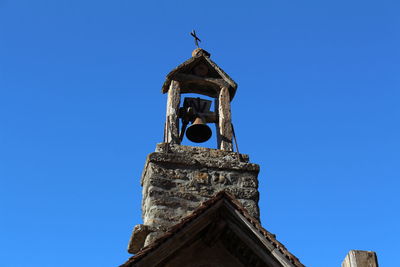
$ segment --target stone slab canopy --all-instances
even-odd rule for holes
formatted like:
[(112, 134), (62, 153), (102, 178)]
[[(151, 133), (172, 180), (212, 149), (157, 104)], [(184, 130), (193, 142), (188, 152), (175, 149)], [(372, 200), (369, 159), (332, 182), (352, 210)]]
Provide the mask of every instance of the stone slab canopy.
[(182, 83), (181, 93), (197, 93), (206, 95), (215, 98), (217, 97), (221, 86), (225, 86), (228, 88), (231, 101), (234, 97), (237, 89), (237, 83), (214, 62), (210, 58), (211, 54), (199, 47), (192, 52), (192, 58), (189, 59), (181, 64), (169, 73), (167, 74), (166, 79), (162, 87), (162, 93), (167, 93), (173, 79)]

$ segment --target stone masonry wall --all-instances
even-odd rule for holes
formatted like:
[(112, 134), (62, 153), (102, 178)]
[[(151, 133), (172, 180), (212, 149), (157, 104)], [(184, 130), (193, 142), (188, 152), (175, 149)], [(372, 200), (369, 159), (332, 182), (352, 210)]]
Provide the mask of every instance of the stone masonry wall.
[(259, 219), (259, 211), (258, 202), (259, 198), (258, 181), (259, 165), (250, 163), (248, 156), (243, 154), (239, 157), (237, 153), (208, 148), (173, 145), (168, 147), (163, 143), (157, 145), (157, 151), (148, 155), (141, 181), (143, 188), (142, 213), (144, 224), (136, 226), (128, 250), (134, 253), (144, 245), (148, 245), (170, 227), (180, 222), (181, 219), (187, 216), (203, 202), (210, 198), (220, 191), (224, 190), (234, 195), (243, 205), (252, 216)]

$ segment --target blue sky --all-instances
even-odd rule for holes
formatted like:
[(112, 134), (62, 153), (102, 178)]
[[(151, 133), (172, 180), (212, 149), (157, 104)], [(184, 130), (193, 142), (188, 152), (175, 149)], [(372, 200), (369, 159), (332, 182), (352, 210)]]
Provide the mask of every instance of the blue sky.
[(99, 266), (118, 266), (129, 257), (126, 248), (133, 226), (142, 222), (140, 216), (141, 196), (140, 177), (146, 155), (154, 151), (155, 144), (162, 141), (166, 99), (160, 92), (166, 73), (191, 56), (194, 45), (189, 31), (195, 28), (202, 41), (201, 46), (212, 54), (211, 58), (240, 85), (232, 105), (233, 119), (241, 153), (249, 154), (252, 162), (260, 164), (261, 219), (264, 227), (277, 235), (278, 239), (307, 266), (338, 267), (349, 249), (375, 250), (382, 266), (396, 266), (400, 233), (399, 197), (400, 177), (399, 71), (400, 63), (400, 2), (395, 0), (365, 1), (354, 0), (318, 1), (314, 0), (220, 1), (115, 1), (66, 0), (48, 1), (0, 0), (0, 267)]

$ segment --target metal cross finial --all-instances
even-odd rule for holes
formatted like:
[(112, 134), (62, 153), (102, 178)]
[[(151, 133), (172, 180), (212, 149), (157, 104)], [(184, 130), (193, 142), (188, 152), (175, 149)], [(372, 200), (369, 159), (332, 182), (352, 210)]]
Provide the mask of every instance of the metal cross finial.
[(194, 38), (195, 44), (198, 49), (199, 47), (199, 43), (197, 43), (202, 41), (197, 37), (195, 30), (194, 30), (190, 33)]

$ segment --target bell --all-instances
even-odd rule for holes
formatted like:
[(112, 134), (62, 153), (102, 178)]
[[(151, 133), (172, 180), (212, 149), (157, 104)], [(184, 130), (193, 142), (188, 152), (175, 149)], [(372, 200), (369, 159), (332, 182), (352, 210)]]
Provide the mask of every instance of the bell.
[(196, 143), (201, 143), (206, 141), (209, 140), (212, 135), (212, 132), (209, 126), (207, 126), (206, 122), (205, 124), (202, 118), (198, 117), (197, 117), (190, 127), (186, 130), (186, 135), (189, 140)]

